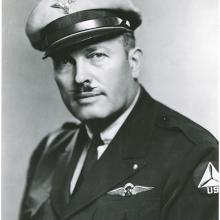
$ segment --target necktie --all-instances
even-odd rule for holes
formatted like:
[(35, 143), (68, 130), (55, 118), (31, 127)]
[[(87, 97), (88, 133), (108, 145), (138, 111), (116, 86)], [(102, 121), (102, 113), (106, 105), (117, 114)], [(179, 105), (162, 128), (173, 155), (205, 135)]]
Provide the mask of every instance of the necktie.
[(77, 182), (76, 186), (74, 190), (73, 195), (78, 191), (83, 182), (84, 181), (85, 181), (91, 169), (94, 165), (97, 160), (97, 147), (102, 145), (104, 144), (103, 141), (102, 141), (99, 133), (96, 133), (93, 137), (91, 141), (91, 143), (89, 147), (87, 155), (80, 175)]

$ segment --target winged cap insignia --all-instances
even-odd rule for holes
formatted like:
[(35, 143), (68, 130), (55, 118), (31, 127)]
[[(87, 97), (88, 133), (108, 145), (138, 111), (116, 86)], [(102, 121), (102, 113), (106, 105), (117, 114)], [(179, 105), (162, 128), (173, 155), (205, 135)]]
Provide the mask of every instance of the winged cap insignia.
[(56, 3), (50, 6), (53, 8), (56, 8), (63, 9), (65, 14), (69, 14), (70, 12), (70, 8), (72, 3), (76, 1), (77, 0), (68, 0), (67, 2), (62, 0), (57, 0), (57, 3)]
[(130, 196), (138, 194), (142, 192), (145, 192), (153, 189), (154, 187), (137, 186), (135, 186), (131, 183), (127, 183), (124, 187), (121, 187), (113, 190), (107, 193), (109, 195), (115, 195), (124, 196), (122, 197), (126, 196)]

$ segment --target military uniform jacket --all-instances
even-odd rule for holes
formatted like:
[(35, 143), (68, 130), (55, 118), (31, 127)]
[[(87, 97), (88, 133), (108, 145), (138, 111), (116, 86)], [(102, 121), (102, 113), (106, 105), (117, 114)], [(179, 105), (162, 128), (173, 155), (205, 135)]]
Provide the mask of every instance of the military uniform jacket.
[[(102, 156), (93, 167), (90, 174), (77, 193), (70, 198), (69, 193), (69, 185), (73, 170), (81, 152), (75, 148), (82, 125), (66, 124), (60, 129), (44, 138), (35, 151), (31, 159), (25, 191), (20, 214), (20, 220), (218, 220), (218, 214), (218, 186), (215, 186), (217, 167), (217, 141), (209, 132), (185, 117), (154, 100), (142, 89), (140, 97), (134, 108)], [(139, 190), (136, 194), (134, 189), (143, 188), (149, 190)]]

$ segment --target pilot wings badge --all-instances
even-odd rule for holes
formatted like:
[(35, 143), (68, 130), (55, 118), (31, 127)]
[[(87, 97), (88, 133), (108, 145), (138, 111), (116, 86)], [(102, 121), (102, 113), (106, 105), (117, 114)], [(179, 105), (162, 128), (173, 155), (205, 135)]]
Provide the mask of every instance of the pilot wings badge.
[(53, 8), (56, 8), (63, 9), (65, 14), (69, 14), (70, 12), (70, 8), (72, 3), (76, 1), (77, 0), (69, 0), (66, 2), (61, 1), (63, 2), (60, 1), (62, 0), (57, 0), (58, 2), (50, 6)]
[(138, 194), (144, 192), (154, 189), (154, 187), (137, 186), (135, 186), (131, 183), (127, 183), (124, 187), (122, 187), (112, 190), (107, 193), (109, 195), (116, 195), (125, 197), (126, 196), (130, 196)]

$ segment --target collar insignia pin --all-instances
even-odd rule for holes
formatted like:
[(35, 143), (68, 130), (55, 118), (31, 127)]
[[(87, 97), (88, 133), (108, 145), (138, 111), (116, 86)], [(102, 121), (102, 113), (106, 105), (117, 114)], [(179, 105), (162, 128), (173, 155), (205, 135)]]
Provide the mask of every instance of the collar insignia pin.
[(65, 14), (70, 14), (70, 8), (72, 3), (76, 1), (77, 0), (69, 0), (65, 3), (66, 2), (61, 2), (61, 0), (58, 0), (58, 2), (50, 6), (53, 8), (56, 8), (63, 9)]

